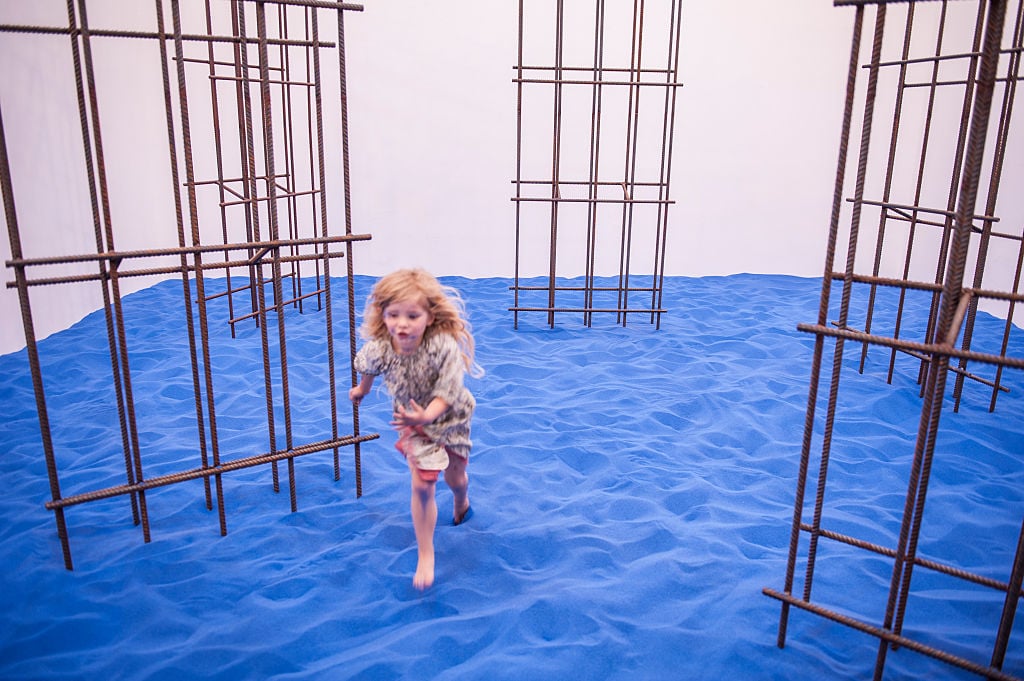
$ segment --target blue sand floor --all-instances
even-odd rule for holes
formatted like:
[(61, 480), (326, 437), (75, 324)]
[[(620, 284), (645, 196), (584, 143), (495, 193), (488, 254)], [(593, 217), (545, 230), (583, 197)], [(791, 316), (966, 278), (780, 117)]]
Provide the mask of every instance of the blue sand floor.
[[(478, 400), (470, 475), (474, 517), (461, 527), (450, 526), (451, 495), (438, 485), (437, 583), (422, 595), (410, 585), (416, 555), (408, 509), (408, 471), (393, 447), (388, 398), (377, 391), (363, 402), (361, 428), (382, 438), (362, 445), (363, 495), (356, 499), (351, 449), (342, 449), (342, 480), (335, 481), (329, 451), (295, 461), (298, 511), (289, 512), (287, 466), (280, 465), (281, 493), (274, 493), (266, 465), (223, 476), (228, 534), (221, 538), (216, 511), (206, 510), (199, 480), (148, 492), (152, 542), (145, 543), (124, 496), (73, 507), (67, 513), (75, 571), (65, 571), (55, 527), (25, 351), (0, 356), (1, 478), (0, 679), (755, 679), (870, 678), (878, 640), (807, 613), (792, 611), (786, 648), (776, 647), (780, 604), (760, 591), (783, 585), (814, 338), (795, 329), (817, 317), (820, 280), (783, 276), (668, 278), (661, 330), (636, 317), (624, 328), (604, 314), (587, 330), (578, 315), (560, 314), (552, 330), (541, 313), (524, 313), (513, 330), (509, 279), (444, 279), (464, 294), (486, 376), (468, 381)], [(1024, 375), (1007, 371), (997, 411), (988, 413), (989, 389), (969, 382), (959, 413), (945, 410), (921, 539), (921, 554), (1002, 581), (1007, 580), (1024, 508)], [(920, 409), (916, 360), (900, 354), (892, 384), (886, 382), (889, 352), (873, 347), (862, 375), (855, 370), (860, 348), (847, 345), (823, 524), (882, 545), (894, 546)], [(97, 313), (40, 344), (63, 495), (123, 483), (124, 466), (102, 315)], [(124, 299), (146, 476), (198, 466), (197, 439), (180, 282), (164, 282)], [(235, 459), (267, 451), (259, 331), (244, 324), (231, 339), (222, 297), (209, 311), (221, 457)], [(1003, 604), (1000, 592), (918, 570), (904, 633), (986, 664)], [(814, 599), (864, 620), (882, 620), (892, 561), (823, 540), (814, 582)], [(331, 404), (323, 388), (324, 320), (321, 312), (286, 313), (295, 441), (321, 440)], [(909, 651), (889, 652), (887, 679), (979, 678)], [(337, 313), (341, 421), (348, 424), (348, 366), (343, 315)], [(1003, 323), (981, 314), (974, 347), (996, 351)], [(1024, 634), (1019, 616), (1004, 670), (1024, 677)], [(883, 294), (875, 329), (888, 334), (894, 297)], [(1009, 354), (1024, 356), (1024, 340), (1017, 332)], [(357, 278), (359, 308), (372, 280)], [(923, 323), (919, 309), (904, 328)]]

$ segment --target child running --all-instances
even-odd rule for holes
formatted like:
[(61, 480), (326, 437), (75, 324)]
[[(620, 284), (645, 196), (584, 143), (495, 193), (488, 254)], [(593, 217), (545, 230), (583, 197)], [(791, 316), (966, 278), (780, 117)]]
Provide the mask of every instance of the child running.
[(437, 517), (435, 489), (439, 473), (444, 470), (444, 479), (453, 494), (453, 524), (458, 525), (470, 518), (467, 465), (471, 447), (470, 424), (476, 400), (462, 382), (466, 371), (475, 376), (484, 373), (474, 361), (474, 341), (460, 295), (421, 269), (403, 269), (381, 278), (372, 289), (365, 310), (361, 334), (367, 341), (356, 355), (354, 366), (362, 379), (348, 394), (357, 405), (369, 392), (376, 376), (381, 375), (393, 400), (393, 425), (400, 434), (396, 447), (405, 457), (411, 473), (411, 512), (418, 550), (418, 561), (413, 583), (418, 590), (426, 590), (434, 581), (435, 564), (433, 538)]

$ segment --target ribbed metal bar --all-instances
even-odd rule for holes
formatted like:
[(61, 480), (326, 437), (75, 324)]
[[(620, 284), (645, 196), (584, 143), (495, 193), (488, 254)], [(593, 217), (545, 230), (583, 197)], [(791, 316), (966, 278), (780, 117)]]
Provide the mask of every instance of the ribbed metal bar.
[[(1007, 0), (978, 0), (972, 49), (955, 51), (949, 46), (948, 1), (906, 3), (902, 8), (900, 59), (881, 59), (880, 40), (887, 25), (899, 22), (901, 11), (886, 12), (886, 3), (851, 2), (856, 12), (836, 189), (817, 324), (799, 324), (797, 328), (816, 337), (784, 591), (765, 589), (764, 593), (782, 601), (778, 645), (783, 647), (791, 605), (880, 638), (873, 676), (883, 678), (888, 648), (904, 647), (989, 678), (1014, 679), (1001, 670), (1020, 596), (1021, 557), (1019, 548), (1006, 582), (917, 554), (949, 373), (956, 375), (957, 392), (970, 380), (991, 387), (994, 394), (1009, 390), (1001, 381), (1005, 369), (1024, 370), (1024, 357), (1008, 356), (1010, 318), (999, 350), (980, 351), (971, 347), (971, 333), (981, 301), (1006, 303), (1010, 316), (1022, 300), (1020, 288), (1024, 258), (1023, 235), (993, 228), (1000, 220), (996, 202), (1003, 165), (1010, 162), (1009, 123), (1019, 70), (1020, 40), (1024, 25), (1024, 2), (1018, 1), (1011, 46), (1001, 45)], [(826, 473), (835, 435), (843, 342), (862, 344), (859, 372), (868, 371), (864, 359), (870, 345), (891, 348), (887, 381), (891, 384), (896, 353), (906, 353), (920, 360), (921, 405), (896, 546), (884, 546), (823, 527)], [(934, 571), (971, 584), (1007, 593), (990, 667), (901, 635), (903, 622), (911, 596), (914, 570)], [(892, 559), (892, 571), (883, 621), (878, 627), (811, 600), (816, 548), (822, 538)], [(853, 197), (842, 199), (852, 104), (862, 97), (865, 109), (860, 137), (861, 154)], [(876, 156), (865, 153), (875, 133), (871, 113), (880, 96), (891, 97), (893, 112), (886, 153)], [(816, 407), (825, 339), (835, 339), (834, 364), (823, 434), (817, 435)], [(869, 62), (863, 66), (870, 78), (863, 92), (855, 88), (860, 32), (867, 5), (874, 5), (875, 40)], [(858, 272), (857, 254), (863, 209), (878, 208), (878, 223), (868, 273)], [(1014, 283), (1009, 291), (986, 285), (993, 249), (1008, 245), (1016, 255), (1015, 270), (999, 273)], [(847, 260), (842, 272), (833, 266), (841, 203), (851, 206)], [(931, 68), (929, 91), (911, 107), (905, 106), (911, 64)], [(807, 479), (812, 464), (811, 441), (821, 437), (814, 513), (809, 522), (803, 519)], [(881, 288), (897, 288), (899, 297), (892, 334), (881, 327)], [(954, 80), (938, 78), (938, 66), (958, 59), (968, 74), (953, 94), (959, 106), (951, 107), (948, 89)], [(910, 202), (899, 202), (898, 172), (908, 155), (917, 166)], [(909, 337), (903, 324), (912, 301), (927, 311), (926, 330)], [(855, 289), (866, 292), (863, 330), (855, 328), (848, 301)], [(937, 195), (930, 183), (950, 177), (946, 207), (923, 206), (922, 197)], [(802, 598), (794, 595), (795, 565), (802, 554), (807, 559)], [(842, 281), (843, 300), (839, 304), (838, 319), (830, 321), (832, 285)], [(935, 125), (943, 108), (954, 116), (953, 134)], [(865, 172), (879, 177), (879, 196), (868, 199)], [(937, 271), (931, 282), (911, 278), (922, 266)], [(944, 177), (932, 147), (943, 143), (941, 162), (953, 161)], [(995, 369), (995, 377), (967, 370), (971, 362)], [(884, 90), (872, 82), (884, 67), (898, 66), (888, 72)], [(922, 248), (923, 225), (942, 229)], [(932, 43), (935, 54), (921, 58), (911, 50)], [(902, 244), (893, 235), (896, 226), (909, 228)], [(913, 128), (912, 116), (923, 114), (924, 126)], [(998, 88), (1002, 88), (1001, 105), (992, 105)], [(987, 191), (984, 206), (978, 211), (979, 193)], [(934, 262), (920, 262), (929, 251)], [(1001, 58), (1006, 71), (996, 73)], [(908, 129), (923, 137), (912, 140)], [(922, 39), (923, 30), (937, 32)], [(991, 163), (983, 159), (993, 149)]]
[[(626, 8), (596, 0), (591, 4), (555, 2), (548, 10), (555, 42), (552, 64), (526, 63), (527, 20), (524, 2), (519, 4), (518, 59), (513, 80), (517, 88), (517, 155), (514, 202), (516, 239), (512, 306), (514, 325), (518, 329), (520, 311), (546, 311), (548, 326), (555, 325), (555, 313), (568, 309), (584, 311), (582, 323), (591, 328), (594, 312), (601, 310), (630, 310), (640, 307), (628, 299), (637, 288), (651, 291), (647, 317), (660, 329), (666, 244), (668, 240), (672, 146), (675, 130), (677, 81), (682, 12), (678, 0), (636, 0)], [(552, 92), (551, 139), (523, 127), (528, 90)], [(526, 256), (546, 252), (546, 304), (536, 304), (524, 296), (535, 288), (521, 285)], [(564, 41), (574, 27), (592, 25), (591, 64), (566, 63)], [(583, 277), (583, 305), (577, 308), (557, 299), (564, 278)], [(526, 168), (524, 158), (532, 148), (546, 145), (551, 151), (548, 177), (538, 177), (537, 168)], [(528, 220), (530, 204), (546, 211), (548, 222), (546, 239), (537, 234), (535, 244)], [(641, 261), (651, 269), (641, 272), (635, 246), (642, 238), (653, 245), (650, 258)], [(583, 97), (589, 98), (586, 120), (565, 120), (562, 116), (575, 115)], [(563, 177), (568, 167), (587, 164), (586, 179)], [(618, 282), (615, 290), (608, 293), (594, 283), (601, 276), (611, 276)], [(608, 19), (610, 13), (631, 11), (631, 20)], [(568, 135), (569, 130), (587, 131), (586, 141)], [(650, 286), (634, 287), (634, 277), (651, 282)], [(625, 324), (628, 317), (617, 311), (617, 323)], [(598, 293), (614, 294), (608, 302), (600, 300)], [(664, 38), (664, 62), (657, 53)], [(660, 134), (650, 134), (661, 122)], [(582, 272), (566, 272), (577, 265)]]
[[(371, 237), (354, 233), (350, 208), (343, 14), (363, 6), (336, 2), (231, 0), (230, 37), (217, 34), (210, 2), (195, 2), (206, 25), (206, 35), (186, 34), (182, 27), (182, 0), (154, 0), (153, 31), (128, 31), (91, 28), (87, 14), (89, 0), (67, 0), (67, 25), (50, 27), (0, 27), (0, 31), (67, 36), (79, 108), (84, 165), (81, 170), (90, 201), (96, 253), (25, 255), (20, 244), (6, 141), (0, 116), (0, 179), (12, 256), (7, 265), (15, 275), (7, 287), (18, 289), (39, 416), (42, 445), (51, 487), (47, 508), (53, 510), (67, 570), (73, 568), (65, 508), (100, 499), (126, 495), (131, 500), (133, 521), (142, 525), (144, 541), (150, 541), (146, 491), (188, 480), (203, 479), (206, 507), (212, 510), (215, 495), (222, 535), (227, 531), (222, 474), (269, 463), (277, 490), (277, 461), (288, 461), (291, 509), (297, 509), (295, 458), (328, 449), (334, 452), (334, 479), (340, 479), (339, 448), (351, 446), (356, 450), (356, 495), (361, 495), (359, 444), (379, 436), (359, 433), (357, 413), (353, 417), (353, 434), (345, 435), (338, 423), (330, 263), (341, 256), (348, 259), (348, 328), (350, 361), (355, 352), (355, 308), (352, 260), (354, 245)], [(29, 294), (33, 286), (92, 283), (100, 285), (126, 476), (125, 484), (62, 496), (59, 465), (41, 372)], [(123, 216), (108, 186), (115, 171), (106, 164), (103, 142), (121, 131), (105, 128), (99, 112), (106, 110), (105, 89), (96, 88), (106, 63), (93, 54), (94, 41), (152, 38), (160, 60), (166, 136), (155, 144), (168, 147), (169, 206), (173, 206), (178, 246), (119, 251), (114, 238), (131, 224), (117, 224), (112, 216)], [(163, 453), (138, 442), (144, 412), (137, 410), (128, 340), (128, 319), (121, 303), (121, 279), (158, 274), (180, 276), (193, 395), (186, 407), (196, 413), (198, 467), (146, 479), (142, 468)], [(226, 296), (232, 338), (237, 314), (232, 296), (248, 292), (252, 318), (256, 318), (264, 370), (269, 453), (222, 462), (215, 400), (215, 368), (208, 302)], [(292, 427), (293, 403), (289, 383), (286, 311), (314, 298), (326, 304), (327, 371), (325, 385), (330, 398), (330, 424), (317, 442), (297, 442)], [(326, 172), (320, 54), (326, 48), (339, 53), (346, 223), (344, 234), (330, 236), (327, 224)], [(204, 178), (193, 153), (191, 96), (197, 86), (209, 92), (214, 143), (213, 173)], [(323, 11), (333, 12), (339, 20), (338, 43), (320, 41), (317, 17)], [(70, 265), (92, 265), (95, 272), (30, 277), (29, 273)], [(221, 271), (228, 282), (223, 292), (207, 294), (206, 274)], [(237, 127), (237, 168), (229, 169), (232, 153), (223, 130)], [(227, 112), (218, 84), (232, 82), (236, 111)], [(199, 191), (217, 190), (216, 212), (204, 213), (210, 202), (199, 202)], [(315, 287), (305, 291), (303, 265), (316, 268)], [(297, 212), (308, 200), (312, 217), (310, 234)], [(276, 343), (270, 348), (268, 313), (276, 313)], [(231, 278), (238, 271), (248, 271), (248, 284), (239, 287)], [(306, 72), (296, 74), (297, 51), (301, 50)], [(245, 22), (255, 16), (256, 35), (248, 34)], [(228, 61), (215, 48), (221, 44), (233, 54)], [(303, 24), (301, 37), (293, 37), (296, 23)], [(308, 161), (309, 169), (303, 176), (300, 166)]]

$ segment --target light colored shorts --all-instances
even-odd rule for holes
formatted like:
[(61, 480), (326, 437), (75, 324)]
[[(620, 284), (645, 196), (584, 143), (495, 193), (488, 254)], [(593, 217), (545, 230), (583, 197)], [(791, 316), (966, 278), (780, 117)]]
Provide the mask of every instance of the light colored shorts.
[(403, 428), (400, 432), (400, 437), (395, 446), (412, 464), (416, 469), (421, 479), (425, 481), (437, 481), (439, 473), (447, 468), (450, 462), (449, 453), (445, 447), (431, 440), (423, 433), (422, 428)]

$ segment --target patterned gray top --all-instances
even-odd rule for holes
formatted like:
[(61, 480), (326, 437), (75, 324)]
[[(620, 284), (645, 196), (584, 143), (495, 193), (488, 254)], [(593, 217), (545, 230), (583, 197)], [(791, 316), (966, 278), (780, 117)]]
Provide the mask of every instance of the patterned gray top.
[(361, 374), (383, 377), (388, 392), (392, 397), (395, 410), (400, 405), (406, 406), (414, 399), (420, 406), (425, 407), (436, 397), (443, 399), (450, 407), (437, 421), (422, 427), (428, 437), (464, 457), (468, 457), (471, 446), (470, 423), (475, 406), (475, 398), (464, 385), (465, 364), (455, 339), (448, 333), (426, 335), (416, 352), (410, 355), (399, 355), (393, 348), (389, 339), (375, 339), (367, 342), (358, 352), (353, 366)]

